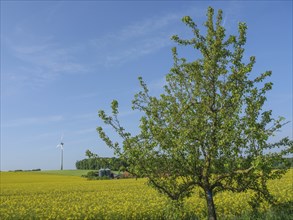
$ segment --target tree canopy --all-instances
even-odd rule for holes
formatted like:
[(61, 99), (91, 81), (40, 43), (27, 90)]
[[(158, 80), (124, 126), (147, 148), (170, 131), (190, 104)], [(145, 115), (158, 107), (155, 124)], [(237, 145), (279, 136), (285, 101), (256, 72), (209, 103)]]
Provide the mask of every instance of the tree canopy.
[(102, 169), (109, 168), (112, 170), (117, 171), (124, 170), (128, 165), (127, 163), (123, 161), (119, 158), (113, 157), (100, 157), (96, 154), (90, 151), (91, 150), (86, 150), (85, 155), (87, 158), (80, 160), (76, 161), (76, 169), (93, 170), (98, 170), (102, 168)]
[(112, 103), (112, 115), (107, 115), (103, 110), (99, 110), (99, 117), (108, 125), (112, 126), (123, 139), (123, 143), (113, 142), (106, 134), (101, 127), (96, 128), (100, 136), (108, 146), (115, 150), (115, 154), (128, 162), (130, 172), (140, 176), (147, 177), (149, 184), (172, 200), (180, 203), (191, 194), (196, 186), (201, 188), (207, 202), (207, 211), (209, 219), (216, 219), (216, 212), (213, 197), (216, 193), (223, 191), (241, 192), (249, 190), (254, 190), (255, 194), (251, 204), (256, 207), (259, 200), (264, 199), (275, 202), (267, 187), (267, 180), (278, 178), (286, 172), (287, 165), (274, 170), (273, 164), (277, 162), (284, 164), (283, 156), (292, 151), (293, 142), (286, 137), (275, 143), (269, 142), (269, 138), (285, 124), (283, 117), (273, 119), (271, 110), (265, 110), (266, 93), (272, 89), (273, 83), (265, 81), (273, 72), (267, 71), (259, 75), (252, 74), (252, 70), (257, 58), (251, 55), (246, 63), (245, 52), (247, 24), (239, 23), (237, 36), (232, 35), (226, 36), (226, 31), (222, 24), (222, 10), (219, 10), (215, 19), (213, 8), (209, 7), (207, 11), (207, 20), (204, 25), (206, 29), (206, 34), (202, 35), (198, 27), (188, 15), (181, 20), (190, 28), (194, 35), (192, 39), (185, 40), (176, 35), (171, 38), (181, 46), (192, 47), (199, 58), (189, 62), (184, 58), (179, 58), (176, 47), (172, 49), (174, 64), (166, 78), (164, 93), (159, 96), (151, 96), (146, 84), (140, 76), (139, 80), (142, 90), (134, 97), (132, 109), (141, 111), (143, 115), (140, 120), (139, 134), (133, 136), (121, 126), (118, 117), (118, 103), (115, 99)]

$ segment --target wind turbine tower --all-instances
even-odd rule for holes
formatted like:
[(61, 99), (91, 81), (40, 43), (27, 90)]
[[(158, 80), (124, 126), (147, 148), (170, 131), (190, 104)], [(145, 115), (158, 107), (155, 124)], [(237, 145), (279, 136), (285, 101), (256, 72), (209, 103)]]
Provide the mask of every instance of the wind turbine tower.
[(57, 149), (58, 148), (60, 147), (61, 151), (61, 170), (63, 170), (63, 155), (64, 145), (63, 140), (63, 136), (62, 134), (60, 144), (57, 145)]

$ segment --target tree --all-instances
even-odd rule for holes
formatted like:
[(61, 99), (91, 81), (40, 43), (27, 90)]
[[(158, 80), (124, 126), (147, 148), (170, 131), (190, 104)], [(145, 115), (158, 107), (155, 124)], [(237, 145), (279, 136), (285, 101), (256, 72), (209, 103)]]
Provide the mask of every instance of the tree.
[(251, 74), (255, 61), (255, 56), (250, 56), (248, 64), (243, 61), (247, 27), (245, 23), (238, 23), (238, 36), (231, 35), (226, 38), (225, 29), (222, 25), (222, 11), (218, 10), (217, 19), (214, 18), (214, 11), (210, 6), (207, 11), (206, 36), (201, 34), (198, 27), (188, 15), (181, 20), (193, 31), (194, 38), (187, 40), (181, 39), (176, 35), (171, 38), (180, 45), (192, 47), (201, 55), (199, 59), (189, 62), (183, 58), (178, 58), (176, 47), (172, 49), (174, 64), (166, 78), (165, 92), (158, 97), (150, 96), (147, 86), (141, 77), (139, 79), (142, 91), (135, 95), (133, 102), (133, 109), (144, 113), (140, 120), (140, 133), (133, 136), (120, 125), (118, 118), (118, 103), (115, 99), (112, 103), (112, 116), (107, 115), (103, 110), (99, 111), (99, 117), (108, 125), (112, 126), (123, 139), (122, 147), (118, 142), (113, 142), (105, 133), (101, 127), (97, 128), (98, 133), (108, 146), (114, 149), (115, 153), (129, 163), (129, 171), (134, 174), (147, 177), (150, 185), (180, 205), (186, 196), (190, 196), (195, 186), (200, 187), (205, 196), (207, 206), (208, 220), (216, 219), (216, 211), (213, 196), (221, 191), (243, 192), (249, 190), (255, 192), (251, 204), (256, 208), (258, 203), (263, 199), (274, 202), (267, 188), (267, 180), (278, 178), (287, 171), (285, 165), (277, 170), (272, 168), (275, 161), (285, 163), (283, 156), (292, 151), (293, 142), (286, 137), (275, 143), (269, 143), (269, 138), (285, 124), (283, 118), (273, 119), (271, 110), (263, 110), (267, 91), (272, 90), (272, 83), (263, 81), (271, 75), (271, 71), (267, 71), (255, 77)]
[(85, 157), (86, 155), (89, 159), (93, 157), (93, 153), (89, 150), (86, 150), (85, 155)]
[(85, 153), (85, 157), (86, 155), (89, 159), (93, 158), (97, 158), (98, 156), (99, 155), (92, 153), (88, 148)]

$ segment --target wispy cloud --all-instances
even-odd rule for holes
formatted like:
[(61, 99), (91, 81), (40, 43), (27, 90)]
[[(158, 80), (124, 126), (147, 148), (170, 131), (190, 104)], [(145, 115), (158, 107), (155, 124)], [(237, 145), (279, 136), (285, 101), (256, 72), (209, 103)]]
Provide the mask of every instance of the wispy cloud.
[(77, 135), (81, 135), (91, 133), (96, 133), (95, 127), (92, 128), (84, 129), (83, 129), (73, 132), (73, 134)]
[(134, 42), (133, 41), (131, 46), (123, 50), (115, 51), (117, 52), (107, 54), (105, 62), (106, 66), (110, 66), (114, 64), (122, 64), (132, 60), (140, 58), (142, 56), (150, 54), (155, 52), (165, 47), (173, 45), (171, 44), (173, 43), (169, 40), (169, 36), (167, 33), (165, 36), (159, 37), (155, 37)]
[(54, 19), (56, 15), (59, 11), (65, 4), (65, 2), (63, 1), (57, 1), (56, 4), (52, 5), (51, 7), (47, 8), (47, 14), (46, 21), (49, 22), (53, 19)]
[(149, 86), (148, 86), (150, 90), (162, 90), (164, 86), (165, 84), (166, 86), (166, 78), (164, 77), (157, 79), (151, 82), (150, 82)]
[[(41, 36), (40, 34), (30, 30), (27, 22), (16, 25), (13, 32), (2, 34), (2, 47), (4, 47), (4, 55), (13, 56), (18, 64), (14, 66), (10, 65), (8, 69), (2, 69), (2, 74), (7, 82), (12, 82), (13, 85), (18, 85), (34, 87), (40, 87), (49, 82), (51, 82), (67, 74), (81, 74), (89, 72), (101, 66), (109, 68), (121, 65), (171, 46), (174, 43), (169, 39), (173, 34), (178, 33), (178, 28), (185, 28), (181, 23), (180, 18), (188, 13), (198, 14), (197, 16), (202, 16), (196, 8), (186, 8), (181, 10), (170, 12), (145, 19), (139, 19), (131, 24), (124, 26), (117, 30), (114, 30), (96, 38), (86, 39), (82, 42), (75, 42), (70, 45), (66, 43), (57, 41), (56, 36), (51, 35)], [(60, 3), (55, 5), (46, 12), (48, 20), (64, 6)]]
[(227, 19), (227, 15), (225, 15), (222, 23), (222, 26), (225, 27)]
[[(2, 42), (5, 49), (5, 55), (9, 54), (15, 57), (18, 61), (18, 65), (3, 71), (6, 79), (26, 85), (33, 86), (41, 86), (46, 83), (57, 79), (65, 74), (72, 74), (89, 72), (99, 66), (110, 67), (120, 65), (125, 63), (153, 53), (172, 45), (170, 38), (173, 34), (178, 32), (178, 24), (181, 23), (180, 18), (189, 11), (193, 13), (199, 10), (191, 9), (167, 13), (145, 19), (138, 20), (129, 25), (122, 27), (119, 29), (105, 34), (96, 38), (84, 40), (83, 42), (76, 42), (69, 46), (69, 45), (59, 42), (54, 35), (43, 36), (29, 29), (27, 23), (19, 23), (14, 29), (14, 33), (4, 34), (2, 38)], [(55, 5), (46, 12), (48, 20), (64, 6), (60, 3)], [(85, 62), (84, 56), (88, 58)]]
[(102, 51), (101, 63), (107, 66), (113, 65), (114, 64), (118, 65), (138, 58), (142, 56), (150, 54), (157, 51), (161, 49), (172, 45), (170, 38), (176, 31), (176, 27), (184, 13), (171, 13), (142, 20), (121, 28), (121, 29), (114, 33), (110, 33), (92, 40), (90, 42), (96, 49), (98, 51)]
[[(98, 119), (99, 119), (98, 114), (98, 112), (94, 113), (87, 113), (76, 115), (72, 117), (72, 120), (87, 120), (94, 121)], [(132, 115), (137, 114), (137, 111), (129, 110), (123, 110), (119, 112), (119, 117), (127, 117)], [(110, 111), (109, 114), (111, 114)]]
[(78, 61), (74, 54), (77, 53), (76, 48), (70, 48), (59, 45), (49, 38), (44, 40), (39, 40), (33, 41), (34, 37), (28, 37), (28, 39), (19, 42), (14, 38), (9, 39), (6, 37), (3, 41), (3, 45), (5, 48), (5, 55), (16, 57), (18, 65), (8, 67), (11, 69), (6, 69), (3, 71), (6, 79), (16, 82), (20, 82), (25, 85), (26, 83), (30, 86), (41, 86), (45, 83), (52, 81), (65, 74), (83, 73), (89, 70), (87, 66)]
[(148, 18), (147, 20), (139, 21), (136, 22), (127, 26), (121, 28), (121, 29), (114, 33), (110, 33), (104, 36), (99, 37), (91, 40), (91, 43), (95, 46), (99, 48), (104, 47), (106, 47), (118, 41), (126, 41), (133, 40), (139, 37), (144, 37), (148, 35), (152, 35), (159, 30), (161, 30), (160, 31), (168, 26), (175, 21), (178, 21), (180, 15), (176, 14), (167, 14), (163, 16)]
[(57, 48), (52, 45), (48, 44), (46, 45), (38, 45), (18, 46), (14, 46), (13, 48), (17, 57), (23, 61), (27, 62), (45, 70), (49, 72), (57, 73), (66, 72), (73, 72), (71, 71), (78, 72), (83, 70), (82, 65), (74, 62), (70, 60), (69, 51), (63, 48)]
[(33, 64), (38, 64), (38, 66), (55, 73), (59, 73), (78, 72), (82, 72), (86, 69), (85, 68), (82, 64), (76, 62), (70, 54), (70, 49), (60, 48), (54, 48), (54, 46), (52, 46), (48, 45), (46, 49), (40, 50), (33, 53), (26, 53), (22, 50), (28, 49), (26, 48), (22, 48), (21, 47), (22, 51), (17, 48), (18, 50), (19, 56), (20, 58), (29, 62)]
[(172, 35), (180, 33), (192, 33), (189, 29), (182, 25), (181, 18), (187, 15), (193, 15), (198, 19), (205, 17), (205, 12), (200, 6), (190, 5), (190, 7), (183, 7), (174, 11), (165, 12), (165, 13), (145, 19), (136, 21), (115, 31), (91, 40), (90, 43), (96, 50), (100, 52), (101, 56), (99, 57), (100, 65), (110, 66), (123, 64), (127, 62), (132, 61), (140, 57), (151, 54), (167, 47), (171, 47), (174, 43), (170, 39)]
[(12, 120), (7, 122), (1, 123), (1, 127), (20, 127), (34, 125), (49, 124), (47, 123), (59, 122), (63, 120), (64, 119), (63, 116), (57, 115), (53, 116), (39, 117), (37, 117), (21, 118)]
[(90, 121), (97, 119), (98, 115), (98, 113), (84, 113), (82, 114), (76, 115), (71, 118), (74, 120), (92, 120)]
[(95, 98), (99, 96), (100, 94), (96, 92), (92, 92), (88, 93), (85, 93), (77, 95), (75, 95), (71, 97), (69, 98), (73, 100), (78, 100), (91, 98)]
[(126, 111), (123, 111), (119, 113), (119, 117), (122, 118), (130, 117), (131, 116), (140, 113), (138, 111), (134, 110), (130, 110)]

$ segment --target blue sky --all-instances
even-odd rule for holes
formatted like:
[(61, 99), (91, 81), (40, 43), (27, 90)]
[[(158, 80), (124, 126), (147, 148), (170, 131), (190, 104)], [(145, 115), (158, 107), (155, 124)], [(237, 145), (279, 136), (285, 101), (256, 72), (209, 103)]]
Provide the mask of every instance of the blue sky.
[[(64, 169), (74, 169), (76, 161), (85, 158), (85, 151), (89, 149), (101, 156), (112, 156), (113, 152), (100, 140), (95, 129), (102, 124), (97, 115), (99, 109), (110, 111), (110, 103), (114, 98), (119, 101), (121, 121), (126, 128), (133, 132), (137, 132), (136, 128), (139, 123), (139, 113), (131, 111), (131, 101), (135, 93), (139, 91), (138, 75), (144, 78), (153, 94), (159, 94), (164, 83), (164, 77), (172, 66), (171, 48), (177, 45), (169, 39), (175, 33), (184, 38), (191, 37), (191, 31), (180, 21), (183, 16), (190, 15), (202, 30), (207, 7), (221, 8), (224, 12), (224, 25), (228, 34), (236, 34), (237, 22), (242, 21), (248, 24), (246, 56), (256, 55), (256, 64), (252, 74), (256, 75), (268, 70), (274, 71), (271, 80), (274, 84), (273, 90), (269, 92), (266, 107), (273, 110), (274, 116), (284, 116), (288, 121), (292, 121), (292, 1), (145, 1), (141, 2), (129, 1), (46, 1), (42, 2), (32, 1), (1, 1), (1, 170), (26, 169), (60, 169), (60, 150), (55, 148), (64, 133)], [(292, 137), (292, 122), (283, 128), (274, 139), (286, 136)], [(179, 48), (179, 55), (193, 59), (198, 56), (196, 52)], [(106, 131), (114, 138), (118, 137), (107, 127)]]

